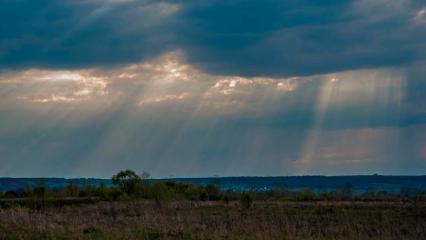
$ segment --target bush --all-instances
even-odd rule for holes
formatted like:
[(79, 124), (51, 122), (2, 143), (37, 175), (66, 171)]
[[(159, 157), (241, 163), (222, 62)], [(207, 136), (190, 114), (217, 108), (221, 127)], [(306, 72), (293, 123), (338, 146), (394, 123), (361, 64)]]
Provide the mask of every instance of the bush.
[(16, 198), (20, 197), (20, 193), (19, 195), (16, 191), (10, 190), (11, 191), (7, 191), (6, 194), (5, 192), (3, 197), (6, 198)]
[(209, 198), (209, 196), (207, 192), (204, 188), (200, 188), (199, 200), (203, 201), (207, 201)]
[(319, 195), (320, 200), (323, 200), (330, 201), (335, 199), (335, 194), (332, 192), (325, 191), (321, 191)]
[(303, 188), (297, 195), (297, 200), (302, 201), (313, 201), (317, 199), (317, 197), (315, 193), (312, 190), (308, 188)]
[(160, 208), (162, 206), (162, 202), (168, 199), (168, 189), (165, 183), (161, 182), (158, 182), (154, 184), (151, 189), (151, 195), (153, 199), (157, 204)]
[(348, 183), (347, 183), (340, 189), (338, 198), (340, 199), (338, 200), (344, 200), (348, 201), (349, 200), (353, 200), (354, 196), (354, 188), (352, 184)]
[(191, 187), (186, 189), (184, 193), (184, 198), (188, 200), (196, 201), (200, 200), (200, 192), (199, 188), (195, 187), (191, 185)]
[(377, 193), (375, 189), (371, 188), (368, 189), (363, 193), (359, 196), (361, 200), (366, 201), (372, 201), (376, 199), (377, 195)]
[(79, 196), (80, 192), (80, 189), (78, 185), (71, 182), (66, 186), (66, 190), (67, 196), (72, 197), (74, 197)]
[(227, 206), (231, 200), (235, 199), (234, 192), (232, 190), (228, 190), (222, 194), (222, 199), (225, 203)]
[(279, 187), (274, 189), (269, 192), (269, 197), (275, 200), (289, 200), (291, 197), (291, 195), (289, 191), (284, 187)]
[(35, 197), (34, 188), (33, 190), (32, 186), (29, 186), (25, 187), (22, 193), (23, 197), (28, 198), (30, 198)]
[(245, 192), (240, 194), (240, 204), (243, 208), (247, 209), (251, 207), (253, 202), (253, 198), (251, 194), (247, 192)]
[(211, 200), (220, 200), (221, 198), (219, 189), (216, 185), (212, 184), (208, 184), (205, 188), (205, 192), (206, 191), (208, 195), (208, 199)]
[(400, 192), (400, 196), (404, 199), (406, 200), (411, 199), (415, 199), (417, 195), (421, 194), (419, 193), (421, 192), (417, 189), (405, 186), (401, 188)]
[(24, 189), (23, 194), (26, 197), (25, 204), (32, 209), (43, 210), (47, 207), (52, 205), (53, 203), (53, 192), (49, 189), (46, 187), (44, 183), (40, 181), (40, 182), (36, 183), (38, 184), (33, 188), (30, 186)]
[(106, 199), (103, 200), (115, 201), (119, 200), (122, 194), (124, 194), (120, 189), (113, 187), (109, 188), (108, 188), (106, 192)]
[(95, 186), (91, 185), (85, 185), (87, 186), (83, 186), (79, 192), (79, 196), (82, 197), (92, 197), (97, 196), (98, 190)]

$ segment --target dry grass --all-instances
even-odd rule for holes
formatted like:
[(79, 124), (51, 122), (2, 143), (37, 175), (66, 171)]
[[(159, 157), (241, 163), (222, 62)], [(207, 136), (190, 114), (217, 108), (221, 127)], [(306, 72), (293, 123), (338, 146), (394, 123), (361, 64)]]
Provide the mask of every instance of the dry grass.
[(219, 202), (192, 203), (188, 202), (173, 202), (164, 204), (160, 209), (156, 204), (149, 202), (126, 203), (114, 202), (102, 202), (97, 204), (78, 206), (67, 206), (60, 208), (49, 208), (43, 211), (35, 211), (25, 208), (15, 207), (7, 209), (0, 209), (0, 239), (399, 239), (426, 239), (426, 204), (413, 205), (406, 203), (369, 203), (319, 202), (313, 203), (287, 202), (257, 202), (251, 209), (241, 209), (236, 202), (226, 206)]

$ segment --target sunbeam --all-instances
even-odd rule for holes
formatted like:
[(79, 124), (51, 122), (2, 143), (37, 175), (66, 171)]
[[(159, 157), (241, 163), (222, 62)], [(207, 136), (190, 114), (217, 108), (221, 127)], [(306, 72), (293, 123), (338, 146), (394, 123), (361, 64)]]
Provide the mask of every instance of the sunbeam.
[[(345, 172), (343, 165), (356, 172), (359, 166), (380, 166), (392, 152), (392, 159), (404, 155), (404, 132), (398, 128), (404, 125), (407, 89), (406, 72), (396, 69), (361, 70), (321, 75), (282, 78), (211, 75), (187, 63), (185, 54), (180, 50), (175, 50), (148, 61), (109, 69), (99, 68), (63, 70), (32, 69), (1, 74), (0, 82), (3, 91), (2, 112), (16, 108), (34, 118), (33, 122), (22, 120), (21, 132), (26, 133), (33, 129), (43, 133), (42, 137), (35, 139), (8, 156), (13, 159), (23, 159), (29, 156), (34, 149), (46, 149), (50, 140), (57, 139), (61, 141), (48, 155), (38, 155), (38, 163), (48, 164), (59, 152), (68, 152), (68, 174), (77, 175), (88, 173), (100, 165), (105, 165), (104, 172), (113, 173), (119, 158), (121, 165), (130, 168), (142, 167), (159, 176), (196, 173), (204, 169), (212, 175), (219, 174), (215, 166), (219, 164), (227, 169), (239, 165), (240, 159), (244, 159), (243, 171), (248, 175), (260, 170), (277, 174), (288, 173), (308, 174), (335, 171)], [(73, 138), (66, 140), (62, 134), (73, 129), (89, 129), (87, 139), (90, 144), (70, 147)], [(403, 162), (399, 160), (387, 160), (390, 169), (403, 168)], [(389, 146), (394, 150), (387, 153), (381, 152)]]
[[(362, 129), (371, 129), (376, 128), (378, 123), (383, 121), (387, 121), (389, 126), (397, 130), (392, 130), (394, 133), (390, 139), (385, 137), (373, 143), (376, 149), (380, 149), (382, 145), (391, 145), (395, 148), (400, 148), (403, 146), (399, 144), (402, 138), (400, 127), (401, 122), (404, 117), (404, 104), (407, 92), (406, 85), (406, 80), (403, 72), (396, 70), (367, 70), (365, 71), (357, 71), (327, 75), (323, 77), (322, 84), (318, 91), (318, 97), (313, 115), (313, 122), (300, 153), (300, 157), (295, 163), (304, 174), (311, 173), (316, 169), (319, 169), (318, 164), (327, 164), (326, 158), (345, 151), (344, 149), (334, 149), (335, 152), (325, 152), (328, 143), (324, 142), (327, 138), (327, 136), (336, 132), (336, 126), (343, 125), (348, 116), (355, 126), (362, 126)], [(336, 140), (341, 142), (333, 144), (341, 145), (345, 142), (350, 142), (351, 146), (345, 146), (361, 150), (352, 154), (346, 153), (343, 159), (339, 157), (335, 161), (345, 162), (345, 159), (356, 162), (374, 161), (374, 156), (362, 156), (362, 148), (368, 140), (368, 135), (362, 135), (352, 136), (352, 140), (342, 136)], [(402, 148), (399, 152), (403, 152)]]

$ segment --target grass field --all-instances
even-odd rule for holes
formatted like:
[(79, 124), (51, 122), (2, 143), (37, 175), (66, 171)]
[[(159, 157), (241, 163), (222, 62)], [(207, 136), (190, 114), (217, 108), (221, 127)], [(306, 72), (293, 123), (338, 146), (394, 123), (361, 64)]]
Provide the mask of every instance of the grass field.
[(90, 204), (64, 206), (59, 208), (53, 207), (37, 211), (21, 207), (0, 208), (0, 239), (399, 239), (411, 239), (415, 240), (426, 239), (426, 203), (371, 202), (255, 202), (251, 208), (242, 208), (237, 201), (226, 204), (222, 202), (201, 202), (177, 201), (164, 203), (160, 206), (153, 202), (144, 202), (102, 202)]

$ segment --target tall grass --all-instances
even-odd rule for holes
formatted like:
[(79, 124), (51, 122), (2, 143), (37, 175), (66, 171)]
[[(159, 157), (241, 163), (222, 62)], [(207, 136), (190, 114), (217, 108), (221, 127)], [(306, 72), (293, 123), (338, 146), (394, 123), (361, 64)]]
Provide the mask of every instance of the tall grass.
[(338, 202), (254, 202), (250, 208), (242, 208), (238, 202), (231, 202), (227, 205), (221, 202), (203, 202), (177, 201), (165, 203), (160, 209), (155, 202), (100, 202), (95, 204), (76, 206), (67, 206), (59, 208), (49, 208), (42, 211), (19, 207), (0, 209), (0, 239), (417, 239), (426, 239), (426, 204), (390, 203)]

